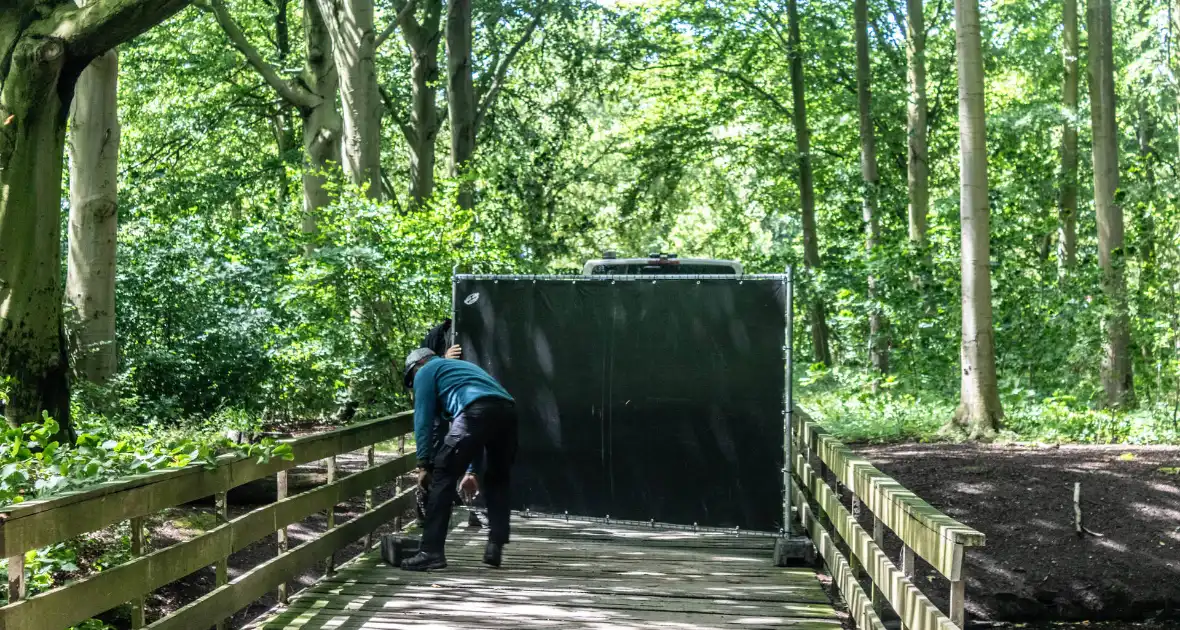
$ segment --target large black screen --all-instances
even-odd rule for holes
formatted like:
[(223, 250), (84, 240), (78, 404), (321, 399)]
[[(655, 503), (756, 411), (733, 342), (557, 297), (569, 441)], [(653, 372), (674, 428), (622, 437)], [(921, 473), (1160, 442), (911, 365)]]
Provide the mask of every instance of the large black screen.
[(782, 515), (781, 487), (786, 286), (781, 279), (547, 279), (458, 276), (456, 280), (455, 328), (466, 358), (485, 368), (515, 396), (520, 420), (520, 449), (513, 475), (513, 506), (548, 512), (704, 525), (777, 531)]

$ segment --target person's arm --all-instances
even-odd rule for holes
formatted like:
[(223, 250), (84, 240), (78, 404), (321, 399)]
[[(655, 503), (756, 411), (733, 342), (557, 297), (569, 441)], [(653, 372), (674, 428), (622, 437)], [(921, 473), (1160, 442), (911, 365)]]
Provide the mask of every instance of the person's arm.
[(477, 475), (476, 471), (481, 469), (483, 466), (483, 461), (485, 454), (485, 450), (481, 449), (476, 453), (471, 464), (470, 463), (466, 472), (471, 475)]
[(414, 432), (416, 444), (417, 467), (428, 470), (432, 467), (433, 459), (433, 438), (435, 419), (437, 412), (437, 393), (435, 379), (421, 374), (423, 366), (414, 380), (414, 395), (415, 399), (414, 416)]
[(485, 451), (481, 448), (477, 453), (473, 461), (469, 466), (465, 475), (460, 483), (460, 489), (466, 500), (472, 500), (479, 491), (479, 482), (475, 470), (482, 468)]

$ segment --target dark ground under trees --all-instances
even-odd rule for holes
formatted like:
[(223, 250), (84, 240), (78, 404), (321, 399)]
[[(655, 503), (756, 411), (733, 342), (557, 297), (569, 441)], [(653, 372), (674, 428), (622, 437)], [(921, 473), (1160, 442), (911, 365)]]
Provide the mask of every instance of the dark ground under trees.
[[(1130, 622), (1148, 622), (1151, 628), (1180, 628), (1180, 447), (1164, 447), (1049, 445), (923, 444), (908, 443), (857, 448), (879, 468), (947, 514), (987, 534), (987, 547), (969, 549), (966, 560), (968, 625), (984, 626), (999, 622), (1108, 621), (1110, 625), (1091, 624), (1083, 627), (1129, 627)], [(945, 608), (948, 584), (919, 559), (916, 579), (930, 582), (926, 591), (939, 606)], [(1073, 483), (1081, 482), (1084, 526), (1102, 536), (1077, 537), (1074, 526)], [(898, 552), (899, 541), (887, 537), (887, 553)]]

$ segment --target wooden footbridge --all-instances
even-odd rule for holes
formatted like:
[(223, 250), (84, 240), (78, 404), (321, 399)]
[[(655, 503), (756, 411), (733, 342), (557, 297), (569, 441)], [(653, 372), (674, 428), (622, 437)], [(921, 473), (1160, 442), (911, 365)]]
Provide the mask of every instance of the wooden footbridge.
[[(214, 467), (198, 465), (133, 477), (78, 492), (7, 507), (0, 525), (0, 543), (8, 568), (8, 602), (0, 611), (0, 630), (61, 630), (129, 604), (131, 629), (196, 630), (227, 627), (237, 612), (277, 591), (278, 606), (248, 623), (262, 630), (504, 628), (840, 628), (843, 620), (862, 628), (952, 629), (964, 627), (965, 549), (983, 544), (983, 535), (949, 518), (873, 467), (806, 417), (796, 423), (790, 482), (799, 533), (811, 539), (823, 564), (775, 567), (774, 548), (782, 532), (758, 533), (568, 517), (517, 516), (502, 570), (481, 566), (482, 532), (459, 526), (448, 542), (448, 570), (415, 575), (383, 565), (374, 549), (373, 532), (399, 522), (412, 505), (412, 492), (400, 489), (399, 479), (413, 468), (413, 456), (377, 458), (376, 445), (398, 439), (411, 431), (411, 417), (401, 414), (290, 441), (295, 459), (263, 461), (226, 455)], [(30, 593), (25, 568), (27, 551), (130, 524), (130, 560), (43, 592)], [(149, 525), (161, 512), (211, 498), (220, 524), (188, 539), (153, 550)], [(215, 566), (215, 582), (204, 595), (163, 616), (145, 607), (145, 596), (209, 566)], [(229, 519), (225, 494), (233, 488), (274, 478), (277, 500)], [(273, 557), (230, 575), (229, 556), (276, 534)], [(324, 482), (297, 494), (288, 494), (292, 468), (325, 461)], [(289, 544), (288, 529), (324, 513), (317, 535), (296, 546)], [(364, 497), (364, 510), (347, 522), (337, 522), (337, 505)], [(296, 594), (290, 582), (317, 566), (327, 567), (322, 578)], [(355, 451), (363, 455), (362, 468), (344, 475), (337, 460)], [(944, 614), (924, 592), (937, 585), (950, 590)], [(918, 558), (937, 577), (919, 582), (913, 577)], [(363, 540), (362, 552), (348, 562), (336, 556)], [(834, 598), (820, 585), (819, 570), (830, 576)]]

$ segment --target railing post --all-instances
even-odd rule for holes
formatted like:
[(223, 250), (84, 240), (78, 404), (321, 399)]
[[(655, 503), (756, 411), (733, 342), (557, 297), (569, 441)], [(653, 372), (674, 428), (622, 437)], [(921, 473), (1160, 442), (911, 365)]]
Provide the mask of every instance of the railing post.
[[(365, 490), (364, 501), (365, 512), (372, 511), (374, 504), (374, 498), (373, 489)], [(371, 468), (375, 466), (375, 445), (369, 445), (366, 450), (366, 468)], [(371, 549), (373, 542), (373, 533), (371, 532), (365, 536), (365, 549)]]
[[(915, 571), (915, 554), (912, 548), (903, 542), (902, 544), (900, 569), (906, 578), (913, 582)], [(902, 598), (902, 607), (896, 611), (903, 621), (903, 627), (905, 627), (908, 612), (905, 608), (905, 597)]]
[[(401, 435), (399, 439), (398, 453), (399, 457), (404, 457), (406, 441), (405, 435)], [(400, 515), (393, 518), (393, 528), (395, 532), (402, 530), (402, 520)], [(403, 487), (402, 477), (398, 476), (395, 482), (395, 496), (401, 494)]]
[[(135, 517), (130, 519), (130, 534), (131, 554), (133, 558), (143, 556), (145, 547), (145, 517)], [(142, 594), (130, 602), (131, 606), (131, 627), (136, 630), (143, 628), (146, 624), (145, 598)]]
[[(277, 473), (276, 478), (276, 498), (280, 501), (288, 496), (288, 472), (284, 470)], [(288, 549), (288, 535), (287, 528), (284, 526), (277, 531), (277, 555), (283, 555)], [(279, 584), (277, 588), (278, 600), (281, 605), (288, 605), (288, 584), (284, 582)]]
[[(849, 562), (854, 575), (858, 580), (863, 576), (864, 572), (861, 560), (857, 556), (854, 550), (850, 549)], [(859, 497), (855, 493), (851, 493), (851, 514), (855, 522), (859, 524), (861, 513), (861, 502)], [(843, 498), (841, 492), (839, 499)], [(852, 542), (846, 541), (850, 546)]]
[(952, 622), (960, 629), (965, 628), (965, 579), (960, 579), (951, 582), (950, 598), (949, 603), (949, 616)]
[(25, 559), (24, 554), (19, 554), (8, 558), (8, 600), (10, 604), (24, 599), (27, 591), (24, 575)]
[[(219, 522), (223, 524), (228, 522), (228, 499), (227, 492), (224, 492), (215, 494), (215, 509), (219, 518)], [(216, 566), (215, 575), (215, 588), (221, 587), (228, 583), (228, 564), (229, 556), (227, 555), (222, 557)], [(216, 630), (225, 630), (226, 626), (226, 622), (224, 619), (216, 623)]]
[[(326, 460), (327, 474), (326, 484), (331, 484), (336, 481), (337, 471), (337, 460), (335, 454)], [(336, 504), (332, 504), (326, 511), (326, 531), (329, 531), (336, 527), (335, 516)], [(335, 573), (335, 549), (329, 555), (326, 561), (326, 568), (325, 573), (328, 577)]]
[[(877, 547), (884, 550), (884, 525), (880, 518), (875, 515), (873, 517), (873, 528), (872, 532), (873, 540)], [(883, 613), (885, 601), (884, 595), (880, 589), (878, 584), (874, 582), (871, 595), (872, 606), (879, 616)], [(897, 610), (899, 616), (902, 615), (902, 610)]]

